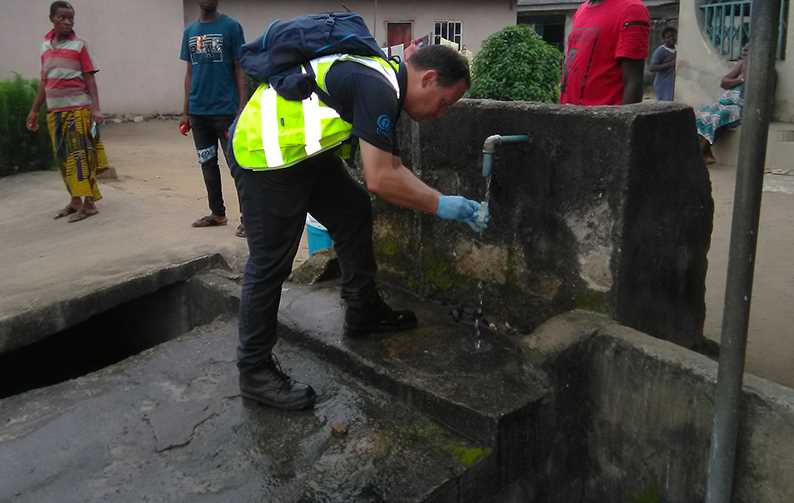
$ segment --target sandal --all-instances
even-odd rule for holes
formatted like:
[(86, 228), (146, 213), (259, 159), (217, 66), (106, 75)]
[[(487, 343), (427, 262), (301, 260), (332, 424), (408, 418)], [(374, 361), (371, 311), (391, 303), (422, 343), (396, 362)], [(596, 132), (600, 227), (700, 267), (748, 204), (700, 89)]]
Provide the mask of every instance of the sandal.
[(211, 215), (201, 217), (201, 218), (192, 223), (192, 227), (204, 227), (225, 226), (227, 223), (227, 219), (225, 216)]
[(85, 206), (75, 212), (70, 218), (69, 216), (68, 222), (71, 223), (77, 222), (85, 219), (98, 213), (98, 210), (94, 208), (87, 208)]
[(54, 217), (54, 219), (59, 219), (67, 216), (77, 212), (79, 208), (76, 208), (70, 205), (67, 205), (67, 206), (60, 210)]
[(237, 228), (235, 232), (235, 236), (242, 238), (246, 238), (247, 234), (244, 225), (240, 223)]

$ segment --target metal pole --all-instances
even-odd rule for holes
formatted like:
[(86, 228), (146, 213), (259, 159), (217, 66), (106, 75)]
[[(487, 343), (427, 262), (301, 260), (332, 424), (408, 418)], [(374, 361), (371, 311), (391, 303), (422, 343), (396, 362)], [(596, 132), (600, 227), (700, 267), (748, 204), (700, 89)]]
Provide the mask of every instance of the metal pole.
[(727, 282), (723, 318), (715, 410), (710, 450), (709, 474), (705, 503), (730, 503), (733, 489), (737, 436), (752, 287), (768, 130), (772, 112), (774, 72), (780, 4), (782, 0), (762, 0), (752, 2), (751, 37), (749, 68), (745, 69), (745, 102), (738, 160)]

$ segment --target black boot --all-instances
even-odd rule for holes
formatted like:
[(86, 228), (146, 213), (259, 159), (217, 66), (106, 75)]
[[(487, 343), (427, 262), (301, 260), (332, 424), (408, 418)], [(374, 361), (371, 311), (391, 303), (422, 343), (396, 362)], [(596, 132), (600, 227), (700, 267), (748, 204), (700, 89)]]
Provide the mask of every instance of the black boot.
[(240, 371), (239, 380), (239, 385), (242, 396), (271, 407), (287, 410), (301, 410), (313, 407), (317, 395), (311, 386), (294, 381), (283, 372), (275, 356), (271, 355), (269, 359), (256, 369)]
[(376, 290), (368, 299), (362, 302), (348, 302), (345, 319), (345, 335), (349, 337), (361, 337), (369, 334), (413, 329), (417, 327), (417, 318), (411, 310), (394, 310), (385, 303)]

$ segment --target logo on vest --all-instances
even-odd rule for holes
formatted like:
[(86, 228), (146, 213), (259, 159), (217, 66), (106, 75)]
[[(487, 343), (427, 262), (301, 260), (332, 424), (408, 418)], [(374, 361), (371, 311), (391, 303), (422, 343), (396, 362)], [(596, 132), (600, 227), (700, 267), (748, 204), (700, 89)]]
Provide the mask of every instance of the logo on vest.
[(377, 119), (377, 134), (381, 136), (390, 136), (392, 129), (392, 121), (390, 117), (386, 114), (381, 114)]

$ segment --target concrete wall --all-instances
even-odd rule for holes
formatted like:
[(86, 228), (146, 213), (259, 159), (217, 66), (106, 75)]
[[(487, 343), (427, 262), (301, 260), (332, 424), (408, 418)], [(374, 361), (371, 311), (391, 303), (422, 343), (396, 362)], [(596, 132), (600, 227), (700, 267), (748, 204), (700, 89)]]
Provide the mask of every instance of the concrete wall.
[[(551, 369), (556, 390), (549, 424), (555, 434), (549, 434), (550, 455), (543, 466), (528, 474), (526, 478), (534, 480), (540, 494), (538, 501), (587, 503), (641, 501), (662, 501), (668, 503), (687, 503), (704, 500), (716, 385), (717, 363), (704, 356), (583, 312), (574, 312), (552, 319), (520, 343), (530, 359)], [(746, 374), (740, 418), (734, 497), (735, 503), (790, 503), (794, 493), (794, 390)]]
[[(100, 99), (103, 111), (110, 113), (148, 113), (181, 111), (183, 95), (182, 83), (185, 65), (178, 60), (183, 18), (181, 0), (101, 0), (71, 0), (76, 10), (76, 32), (87, 41), (91, 55), (100, 71), (97, 75)], [(52, 28), (48, 18), (50, 0), (3, 0), (3, 14), (0, 18), (0, 45), (3, 49), (3, 56), (0, 60), (0, 79), (10, 78), (14, 71), (28, 78), (38, 78), (40, 70), (39, 56), (42, 37)]]
[[(386, 22), (412, 22), (414, 38), (433, 32), (434, 21), (445, 20), (463, 21), (463, 42), (469, 50), (476, 52), (486, 37), (506, 26), (515, 24), (517, 17), (513, 1), (505, 0), (484, 2), (475, 0), (436, 0), (431, 2), (419, 0), (380, 0), (376, 2), (369, 0), (347, 0), (343, 4), (362, 15), (378, 41), (386, 45)], [(340, 3), (314, 0), (271, 1), (265, 2), (258, 0), (224, 0), (220, 2), (220, 10), (239, 20), (244, 28), (247, 39), (252, 39), (260, 35), (273, 19), (288, 18), (309, 13), (314, 13), (332, 10), (341, 10)], [(197, 2), (193, 0), (183, 0), (186, 21), (195, 19), (198, 14)]]
[(502, 328), (504, 323), (526, 332), (552, 316), (575, 307), (601, 311), (645, 332), (689, 346), (701, 340), (704, 315), (704, 284), (713, 208), (708, 177), (698, 153), (692, 111), (684, 106), (653, 103), (623, 107), (579, 107), (465, 99), (441, 119), (419, 125), (404, 124), (400, 142), (402, 159), (430, 184), (447, 194), (461, 194), (477, 200), (484, 200), (486, 180), (480, 175), (482, 142), (488, 135), (529, 133), (531, 143), (501, 147), (494, 162), (490, 199), (492, 223), (482, 237), (474, 235), (468, 227), (376, 202), (375, 246), (383, 274), (423, 294), (454, 303), (476, 305), (479, 281), (483, 283), (485, 317)]

